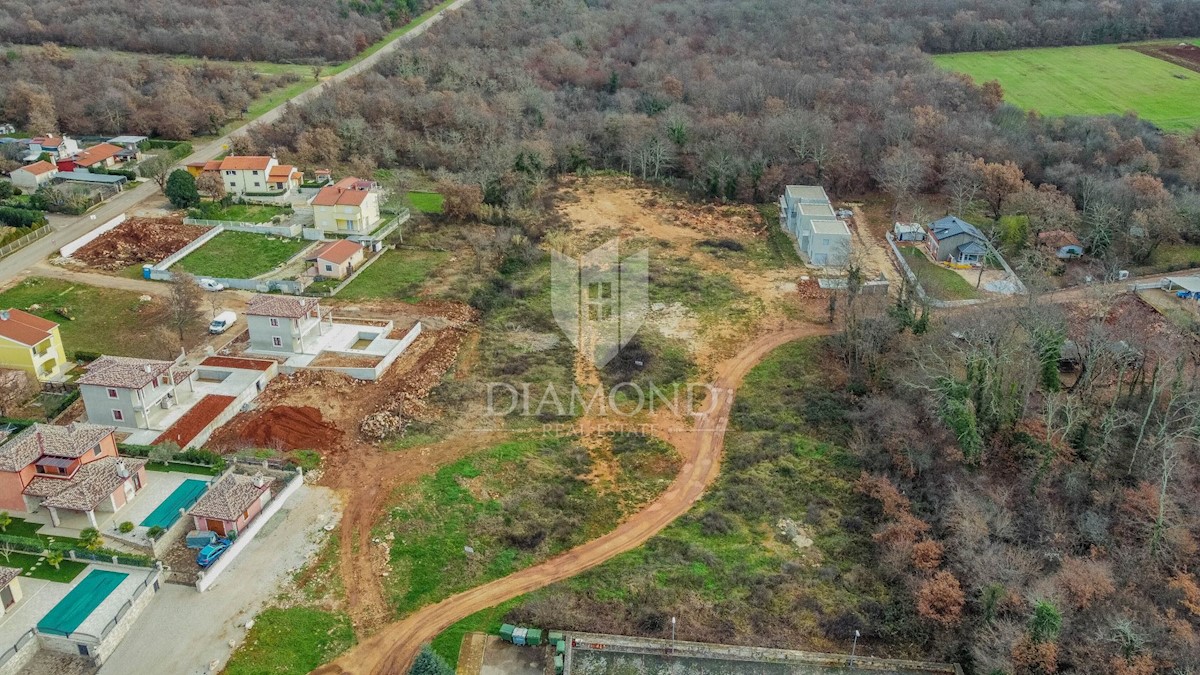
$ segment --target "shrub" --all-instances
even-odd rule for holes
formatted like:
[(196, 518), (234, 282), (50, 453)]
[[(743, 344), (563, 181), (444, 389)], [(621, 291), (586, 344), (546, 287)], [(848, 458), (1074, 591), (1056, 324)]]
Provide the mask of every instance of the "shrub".
[(0, 209), (0, 223), (11, 227), (26, 228), (30, 228), (38, 224), (45, 222), (45, 216), (41, 211), (14, 207), (2, 206)]
[(120, 524), (118, 529), (120, 533), (127, 534), (132, 532), (135, 526), (131, 521), (125, 521)]
[(85, 550), (91, 552), (96, 552), (102, 549), (104, 544), (103, 539), (98, 529), (90, 527), (83, 529), (80, 533), (80, 546)]
[(164, 189), (165, 195), (174, 207), (182, 209), (197, 206), (201, 200), (194, 177), (185, 170), (177, 169), (170, 174)]
[(152, 540), (156, 540), (161, 537), (165, 530), (163, 527), (156, 525), (148, 528), (147, 534)]
[(47, 563), (57, 570), (63, 561), (64, 555), (62, 551), (58, 550), (52, 550), (47, 553), (46, 558)]
[(321, 460), (320, 454), (313, 450), (304, 449), (294, 452), (292, 456), (293, 461), (304, 471), (312, 471), (319, 467)]
[(74, 351), (74, 357), (76, 361), (85, 362), (89, 362), (97, 360), (102, 355), (98, 352), (79, 350)]

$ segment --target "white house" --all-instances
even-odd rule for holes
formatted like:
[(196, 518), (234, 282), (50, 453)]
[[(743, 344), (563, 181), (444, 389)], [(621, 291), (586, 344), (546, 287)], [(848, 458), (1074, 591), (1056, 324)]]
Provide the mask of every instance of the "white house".
[(40, 157), (43, 152), (50, 155), (52, 161), (56, 161), (73, 156), (79, 152), (80, 148), (77, 141), (66, 136), (56, 136), (50, 134), (29, 139), (29, 151), (25, 161), (33, 161)]
[(10, 172), (11, 181), (14, 186), (30, 192), (37, 190), (41, 186), (51, 182), (57, 173), (57, 168), (55, 164), (44, 161), (38, 161), (31, 164), (23, 166)]
[(837, 218), (827, 195), (821, 186), (788, 185), (780, 199), (780, 224), (795, 240), (798, 252), (811, 264), (821, 266), (842, 266), (848, 261), (851, 244), (851, 233), (845, 222)]
[(207, 162), (203, 168), (204, 172), (215, 171), (221, 178), (227, 193), (237, 195), (249, 193), (265, 193), (286, 192), (299, 186), (303, 174), (292, 165), (280, 165), (274, 157), (264, 156), (228, 156), (220, 160)]

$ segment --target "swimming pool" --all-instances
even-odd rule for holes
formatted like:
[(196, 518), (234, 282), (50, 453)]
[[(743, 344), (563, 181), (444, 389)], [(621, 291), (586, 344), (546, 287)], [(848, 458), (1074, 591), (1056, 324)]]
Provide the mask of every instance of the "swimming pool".
[(173, 525), (179, 517), (181, 509), (186, 509), (195, 503), (204, 492), (208, 485), (208, 481), (196, 479), (187, 479), (181, 484), (139, 524), (145, 527), (152, 527), (157, 526), (166, 529)]
[(39, 632), (56, 635), (68, 636), (77, 629), (98, 606), (127, 578), (128, 574), (104, 570), (93, 570), (41, 619), (36, 626)]

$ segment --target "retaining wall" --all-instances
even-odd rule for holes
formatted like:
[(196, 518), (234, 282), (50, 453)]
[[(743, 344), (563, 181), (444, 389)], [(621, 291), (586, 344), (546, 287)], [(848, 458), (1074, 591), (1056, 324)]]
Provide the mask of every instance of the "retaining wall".
[(69, 258), (82, 247), (115, 228), (126, 220), (126, 214), (124, 212), (80, 237), (60, 248), (59, 252), (62, 257)]
[(197, 591), (204, 592), (214, 584), (220, 575), (253, 540), (258, 533), (270, 519), (279, 511), (283, 504), (303, 483), (303, 471), (298, 471), (294, 478), (271, 500), (263, 510), (245, 530), (241, 532), (230, 548), (211, 566), (201, 573), (195, 584)]
[(32, 658), (39, 650), (41, 646), (35, 631), (31, 628), (9, 648), (0, 655), (0, 675), (17, 675), (22, 671)]
[(290, 223), (273, 225), (262, 223), (256, 223), (237, 221), (226, 221), (190, 218), (186, 218), (182, 221), (186, 224), (210, 227), (221, 227), (225, 230), (277, 236), (298, 237), (301, 231), (301, 225), (295, 222)]
[(225, 229), (221, 226), (215, 226), (176, 252), (168, 256), (152, 267), (152, 272), (155, 270), (165, 271), (187, 255), (193, 252), (218, 235)]

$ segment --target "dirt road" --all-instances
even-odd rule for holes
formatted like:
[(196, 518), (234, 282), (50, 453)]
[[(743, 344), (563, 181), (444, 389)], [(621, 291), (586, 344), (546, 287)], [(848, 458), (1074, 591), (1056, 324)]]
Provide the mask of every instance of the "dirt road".
[[(829, 333), (828, 329), (812, 326), (795, 326), (759, 337), (733, 357), (718, 366), (714, 383), (717, 394), (709, 411), (699, 416), (693, 427), (664, 429), (662, 435), (673, 442), (684, 461), (680, 472), (669, 488), (654, 502), (609, 533), (540, 564), (443, 600), (382, 629), (335, 661), (314, 671), (320, 674), (405, 674), (422, 645), (427, 643), (453, 623), (476, 612), (583, 572), (619, 554), (641, 545), (691, 508), (719, 473), (721, 454), (735, 390), (749, 370), (774, 349), (796, 339)], [(348, 512), (343, 521), (343, 529), (351, 516)]]

